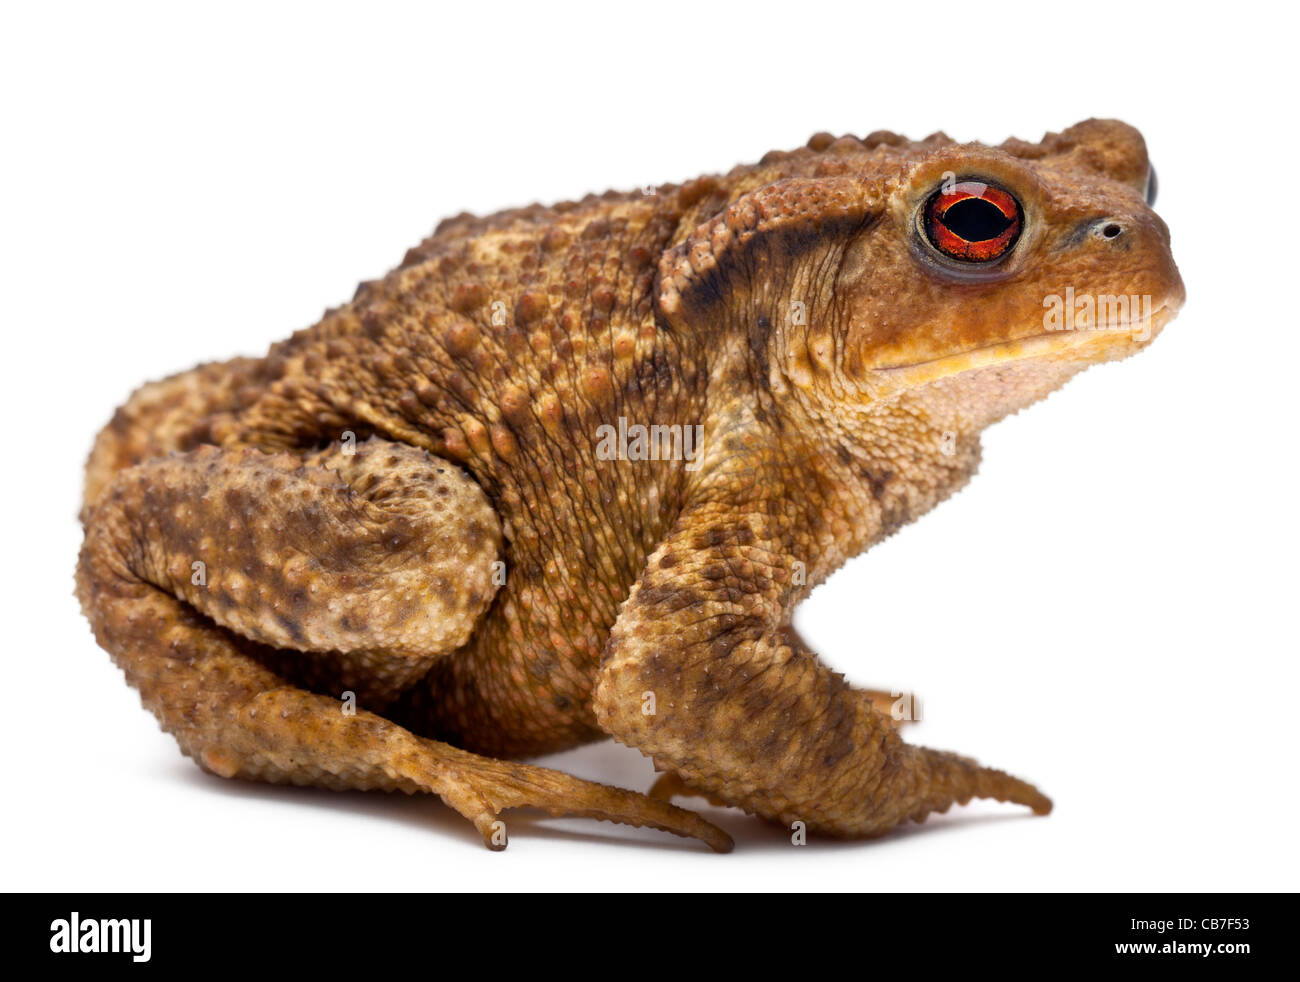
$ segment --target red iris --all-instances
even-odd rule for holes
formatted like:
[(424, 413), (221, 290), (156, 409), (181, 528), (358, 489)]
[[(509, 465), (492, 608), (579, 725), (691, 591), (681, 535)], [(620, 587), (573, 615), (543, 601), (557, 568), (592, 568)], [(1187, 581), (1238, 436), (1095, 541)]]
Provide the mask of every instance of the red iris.
[(930, 198), (925, 207), (924, 221), (927, 237), (934, 247), (949, 257), (966, 262), (988, 262), (1000, 258), (1009, 252), (1018, 238), (1022, 227), (1022, 214), (1019, 204), (1013, 196), (1000, 188), (973, 181), (966, 181), (952, 185), (945, 185)]

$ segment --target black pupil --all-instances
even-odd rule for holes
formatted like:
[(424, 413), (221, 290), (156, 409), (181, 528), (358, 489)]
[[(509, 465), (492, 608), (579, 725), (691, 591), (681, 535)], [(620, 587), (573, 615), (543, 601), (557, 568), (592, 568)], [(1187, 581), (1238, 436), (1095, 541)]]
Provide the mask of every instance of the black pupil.
[(951, 232), (968, 242), (979, 242), (995, 238), (1003, 233), (1012, 223), (997, 206), (981, 198), (966, 198), (950, 206), (943, 215), (941, 221)]

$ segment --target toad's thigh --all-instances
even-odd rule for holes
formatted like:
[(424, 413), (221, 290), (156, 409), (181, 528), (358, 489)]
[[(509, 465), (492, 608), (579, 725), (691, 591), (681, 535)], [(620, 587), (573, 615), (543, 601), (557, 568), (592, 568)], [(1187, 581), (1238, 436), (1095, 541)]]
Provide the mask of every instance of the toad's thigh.
[(372, 439), (352, 447), (337, 445), (306, 455), (211, 447), (151, 460), (118, 473), (87, 521), (87, 542), (123, 564), (131, 574), (182, 601), (236, 636), (261, 646), (264, 661), (279, 674), (319, 691), (354, 690), (366, 705), (380, 707), (426, 672), (434, 659), (465, 644), (491, 601), (501, 542), (500, 524), (489, 501), (472, 479), (454, 465), (415, 448)]

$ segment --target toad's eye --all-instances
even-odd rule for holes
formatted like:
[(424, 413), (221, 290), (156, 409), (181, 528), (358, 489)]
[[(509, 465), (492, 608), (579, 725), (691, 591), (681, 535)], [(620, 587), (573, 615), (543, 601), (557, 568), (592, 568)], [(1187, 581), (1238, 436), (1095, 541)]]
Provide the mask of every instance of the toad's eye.
[(968, 181), (950, 185), (945, 185), (927, 201), (924, 211), (924, 227), (927, 238), (934, 247), (946, 256), (965, 262), (980, 263), (993, 261), (1006, 255), (1016, 243), (1022, 228), (1022, 213), (1018, 201), (1005, 190), (974, 181)]

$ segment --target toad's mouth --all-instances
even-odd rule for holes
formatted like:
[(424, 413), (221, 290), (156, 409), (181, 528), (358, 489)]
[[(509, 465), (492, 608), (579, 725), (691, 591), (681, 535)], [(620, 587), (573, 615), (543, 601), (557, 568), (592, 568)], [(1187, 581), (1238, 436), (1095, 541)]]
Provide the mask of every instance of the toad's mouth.
[(1141, 349), (1151, 342), (1177, 313), (1177, 309), (1166, 302), (1148, 316), (1128, 324), (1082, 329), (1052, 331), (986, 345), (933, 359), (878, 367), (872, 371), (879, 380), (896, 385), (908, 386), (924, 384), (954, 375), (985, 368), (1030, 360), (1051, 361), (1098, 362), (1116, 359)]

